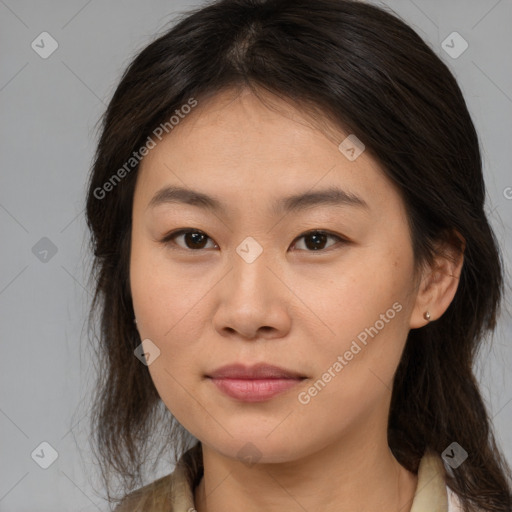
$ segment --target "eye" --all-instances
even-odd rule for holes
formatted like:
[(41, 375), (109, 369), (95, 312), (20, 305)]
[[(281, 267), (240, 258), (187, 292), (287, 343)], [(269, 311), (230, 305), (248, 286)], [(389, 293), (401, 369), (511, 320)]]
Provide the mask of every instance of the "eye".
[[(212, 240), (203, 232), (196, 229), (182, 229), (168, 234), (160, 241), (165, 245), (177, 245), (180, 249), (197, 251), (205, 249), (208, 240)], [(328, 239), (333, 239), (343, 243), (349, 243), (346, 239), (323, 230), (314, 230), (303, 234), (294, 241), (304, 239), (305, 243), (303, 244), (306, 249), (299, 248), (308, 252), (325, 250), (325, 244)], [(175, 242), (179, 237), (183, 237), (184, 246)], [(214, 243), (214, 248), (218, 246)], [(328, 247), (336, 244), (332, 243)]]
[[(326, 249), (324, 248), (326, 241), (328, 238), (335, 239), (343, 243), (347, 241), (341, 237), (322, 230), (315, 230), (305, 233), (296, 239), (297, 240), (304, 239), (305, 241), (304, 245), (307, 249), (308, 252), (322, 250)], [(331, 244), (330, 247), (335, 244)]]
[[(175, 245), (182, 249), (201, 250), (205, 248), (205, 241), (210, 238), (206, 234), (201, 231), (194, 229), (181, 229), (181, 230), (173, 232), (165, 236), (162, 242), (166, 245), (171, 243)], [(185, 245), (185, 247), (175, 243), (174, 240), (180, 237), (185, 237), (183, 238)]]

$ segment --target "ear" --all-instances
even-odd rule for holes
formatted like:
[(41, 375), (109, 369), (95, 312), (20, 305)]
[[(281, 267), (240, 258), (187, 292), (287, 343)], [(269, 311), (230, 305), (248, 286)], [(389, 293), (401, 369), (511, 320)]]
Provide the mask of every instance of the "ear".
[[(410, 320), (410, 329), (419, 328), (441, 317), (447, 309), (455, 296), (458, 287), (464, 259), (465, 240), (460, 233), (454, 231), (445, 239), (436, 243), (436, 252), (432, 264), (425, 266), (422, 272), (421, 279), (417, 292), (415, 303)], [(430, 315), (430, 320), (425, 319), (424, 315), (428, 311)]]

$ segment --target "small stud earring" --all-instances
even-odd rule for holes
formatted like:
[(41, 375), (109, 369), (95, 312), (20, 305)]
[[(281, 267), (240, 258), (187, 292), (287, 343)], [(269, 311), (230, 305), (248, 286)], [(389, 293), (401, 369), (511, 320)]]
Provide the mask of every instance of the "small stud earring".
[(134, 319), (134, 323), (137, 324), (137, 321), (135, 317)]
[(430, 321), (431, 316), (429, 311), (426, 311), (424, 314), (424, 316), (425, 320)]

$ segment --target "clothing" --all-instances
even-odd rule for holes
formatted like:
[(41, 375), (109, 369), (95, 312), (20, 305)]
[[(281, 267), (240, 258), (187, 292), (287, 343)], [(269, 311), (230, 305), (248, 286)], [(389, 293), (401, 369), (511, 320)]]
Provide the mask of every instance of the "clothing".
[[(173, 472), (135, 491), (126, 497), (114, 512), (195, 512), (194, 503), (194, 489), (200, 481), (203, 474), (201, 443), (197, 443), (182, 455)], [(422, 458), (419, 464), (417, 489), (415, 494), (410, 512), (463, 512), (458, 496), (447, 487), (444, 479), (445, 471), (442, 459), (434, 452), (428, 451)]]
[(448, 497), (448, 508), (447, 512), (463, 512), (462, 505), (456, 493), (455, 493), (450, 489), (446, 486)]

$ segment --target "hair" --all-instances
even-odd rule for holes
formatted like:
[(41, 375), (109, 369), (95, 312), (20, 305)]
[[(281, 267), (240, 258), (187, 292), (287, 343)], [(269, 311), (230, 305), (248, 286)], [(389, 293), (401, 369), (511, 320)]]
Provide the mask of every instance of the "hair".
[[(192, 97), (200, 103), (228, 88), (250, 89), (255, 95), (264, 90), (319, 118), (330, 119), (347, 134), (355, 134), (399, 189), (407, 211), (416, 266), (433, 263), (439, 241), (454, 244), (463, 237), (464, 262), (456, 295), (443, 316), (422, 328), (410, 330), (394, 380), (388, 428), (388, 444), (400, 464), (414, 473), (427, 448), (441, 454), (454, 440), (468, 452), (468, 460), (445, 476), (448, 486), (459, 495), (466, 512), (477, 510), (511, 512), (510, 469), (496, 442), (491, 422), (472, 368), (486, 332), (494, 330), (503, 293), (503, 267), (497, 243), (484, 211), (485, 191), (478, 137), (461, 91), (451, 71), (411, 27), (385, 9), (354, 0), (221, 0), (186, 13), (166, 32), (135, 56), (125, 71), (102, 118), (101, 132), (88, 185), (86, 213), (92, 251), (95, 291), (90, 310), (90, 326), (99, 312), (98, 361), (100, 365), (92, 414), (93, 444), (110, 501), (111, 475), (122, 479), (124, 491), (141, 484), (148, 447), (164, 441), (161, 451), (179, 457), (187, 443), (187, 433), (163, 405), (146, 367), (133, 354), (141, 340), (135, 326), (129, 279), (132, 207), (138, 164), (105, 192), (115, 170), (122, 168), (155, 130)], [(158, 425), (163, 425), (163, 435), (156, 435)]]

